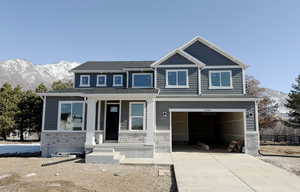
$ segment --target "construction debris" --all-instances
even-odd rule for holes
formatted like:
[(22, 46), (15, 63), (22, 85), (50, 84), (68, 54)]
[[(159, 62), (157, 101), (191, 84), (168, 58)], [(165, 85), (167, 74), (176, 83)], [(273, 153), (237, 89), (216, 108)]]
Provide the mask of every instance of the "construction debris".
[(199, 142), (197, 142), (197, 147), (198, 145), (201, 150), (209, 151), (210, 149), (210, 147), (206, 144)]
[(227, 149), (228, 152), (240, 152), (238, 153), (242, 152), (244, 144), (244, 141), (240, 140), (232, 140)]

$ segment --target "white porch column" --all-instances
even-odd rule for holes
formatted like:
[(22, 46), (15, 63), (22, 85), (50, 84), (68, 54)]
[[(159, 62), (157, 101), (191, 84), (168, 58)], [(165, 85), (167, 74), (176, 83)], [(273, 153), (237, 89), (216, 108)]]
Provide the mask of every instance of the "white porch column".
[(88, 98), (87, 101), (87, 112), (86, 129), (86, 138), (85, 147), (88, 148), (92, 148), (95, 144), (95, 128), (96, 108), (96, 104), (97, 100), (94, 98)]
[(146, 118), (147, 121), (146, 122), (147, 134), (146, 135), (146, 144), (153, 145), (154, 143), (154, 138), (155, 124), (156, 126), (155, 119), (155, 106), (156, 102), (152, 99), (148, 99), (150, 100), (147, 100)]

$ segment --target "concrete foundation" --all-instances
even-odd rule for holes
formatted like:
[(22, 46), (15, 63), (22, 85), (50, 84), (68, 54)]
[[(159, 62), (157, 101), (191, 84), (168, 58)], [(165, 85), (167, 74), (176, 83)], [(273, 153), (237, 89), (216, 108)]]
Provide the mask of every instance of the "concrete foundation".
[(41, 135), (41, 144), (42, 156), (45, 157), (50, 157), (52, 153), (53, 154), (61, 152), (78, 152), (83, 153), (84, 151), (85, 137), (85, 132), (42, 132)]

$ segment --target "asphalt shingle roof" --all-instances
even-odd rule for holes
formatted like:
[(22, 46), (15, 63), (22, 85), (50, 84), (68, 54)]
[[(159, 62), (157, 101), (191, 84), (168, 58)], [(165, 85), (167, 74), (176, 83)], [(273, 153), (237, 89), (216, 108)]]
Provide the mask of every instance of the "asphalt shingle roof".
[(155, 62), (153, 61), (88, 61), (90, 62), (86, 62), (72, 69), (73, 70), (121, 70), (125, 68), (150, 68), (150, 65)]

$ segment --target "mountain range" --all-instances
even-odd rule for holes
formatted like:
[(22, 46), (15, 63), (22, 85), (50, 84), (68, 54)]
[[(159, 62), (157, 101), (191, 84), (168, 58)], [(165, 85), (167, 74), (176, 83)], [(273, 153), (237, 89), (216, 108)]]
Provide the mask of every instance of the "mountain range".
[[(32, 62), (22, 59), (9, 59), (11, 60), (0, 61), (0, 88), (4, 82), (8, 82), (15, 86), (20, 85), (25, 89), (35, 89), (40, 83), (44, 83), (46, 86), (50, 87), (53, 82), (59, 80), (66, 81), (72, 79), (72, 73), (69, 71), (74, 68), (80, 64), (79, 62), (72, 62), (63, 60), (53, 64), (33, 64)], [(275, 90), (266, 88), (263, 95), (267, 96), (274, 100), (278, 103), (279, 107), (279, 112), (285, 114), (289, 111), (284, 105), (285, 101), (287, 97), (287, 94), (280, 91)]]

